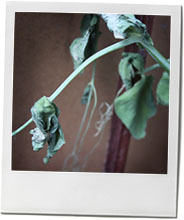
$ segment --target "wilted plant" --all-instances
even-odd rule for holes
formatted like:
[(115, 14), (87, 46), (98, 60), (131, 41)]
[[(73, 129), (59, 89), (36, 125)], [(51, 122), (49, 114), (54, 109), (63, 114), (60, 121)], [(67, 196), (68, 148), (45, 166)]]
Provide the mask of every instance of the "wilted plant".
[[(106, 103), (100, 106), (106, 106), (106, 111), (101, 113), (101, 119), (96, 125), (97, 131), (96, 136), (103, 132), (104, 127), (106, 123), (111, 118), (113, 108), (121, 121), (128, 129), (133, 137), (137, 139), (145, 138), (146, 133), (147, 120), (155, 115), (157, 110), (154, 100), (152, 87), (154, 76), (148, 76), (144, 74), (158, 67), (163, 67), (164, 72), (157, 86), (156, 92), (157, 104), (165, 105), (169, 105), (169, 77), (170, 65), (168, 60), (154, 47), (153, 42), (149, 34), (145, 25), (133, 15), (104, 14), (100, 15), (94, 14), (88, 14), (83, 16), (81, 24), (81, 36), (73, 41), (70, 47), (70, 52), (73, 60), (74, 70), (70, 75), (56, 90), (50, 97), (43, 97), (35, 103), (31, 110), (32, 116), (27, 122), (18, 129), (12, 133), (12, 137), (22, 130), (34, 120), (37, 127), (29, 132), (33, 135), (32, 140), (33, 150), (37, 151), (43, 148), (46, 143), (48, 143), (47, 156), (43, 159), (46, 164), (54, 154), (62, 147), (65, 142), (64, 135), (58, 120), (59, 110), (53, 102), (54, 100), (73, 79), (79, 74), (83, 74), (84, 69), (90, 64), (93, 63), (92, 77), (90, 82), (86, 85), (81, 99), (81, 103), (86, 106), (79, 130), (73, 150), (64, 161), (64, 168), (66, 167), (69, 159), (73, 158), (72, 166), (74, 170), (79, 170), (77, 153), (79, 154), (92, 119), (95, 110), (97, 105), (97, 93), (95, 87), (96, 60), (101, 57), (116, 50), (121, 49), (132, 44), (136, 44), (140, 47), (145, 49), (152, 57), (156, 62), (156, 64), (145, 69), (143, 57), (138, 53), (122, 53), (122, 57), (119, 64), (119, 73), (123, 83), (123, 87), (117, 93), (113, 103), (110, 105)], [(99, 25), (101, 18), (106, 22), (108, 28), (113, 34), (116, 39), (120, 39), (120, 41), (97, 52), (98, 39), (100, 36)], [(92, 98), (94, 99), (93, 105), (85, 131), (81, 137), (82, 128), (83, 128)], [(85, 164), (89, 155), (84, 159)], [(85, 165), (81, 168), (84, 169)]]

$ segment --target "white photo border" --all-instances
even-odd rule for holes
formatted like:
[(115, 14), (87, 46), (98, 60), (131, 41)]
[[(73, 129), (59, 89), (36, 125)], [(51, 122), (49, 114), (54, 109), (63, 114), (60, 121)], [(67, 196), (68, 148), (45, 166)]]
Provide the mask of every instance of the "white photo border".
[[(179, 132), (180, 68), (181, 6), (149, 5), (89, 3), (33, 2), (8, 2), (6, 16), (6, 50), (5, 57), (4, 116), (3, 139), (3, 154), (2, 158), (3, 162), (2, 179), (2, 213), (54, 214), (85, 215), (120, 216), (165, 217), (176, 217), (177, 211), (177, 183)], [(171, 65), (170, 78), (169, 122), (168, 149), (168, 174), (134, 174), (122, 173), (124, 174), (106, 173), (45, 172), (37, 171), (12, 171), (11, 167), (12, 151), (11, 153), (12, 141), (12, 134), (12, 108), (13, 80), (14, 40), (14, 25), (16, 12), (39, 12), (62, 13), (111, 13), (171, 16), (171, 29), (170, 58)]]

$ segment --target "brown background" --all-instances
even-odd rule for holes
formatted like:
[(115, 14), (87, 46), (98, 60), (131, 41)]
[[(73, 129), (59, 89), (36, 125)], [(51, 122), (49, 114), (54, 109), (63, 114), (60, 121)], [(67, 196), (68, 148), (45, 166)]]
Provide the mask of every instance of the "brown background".
[[(44, 96), (50, 96), (55, 89), (60, 85), (73, 70), (72, 60), (69, 51), (69, 46), (75, 38), (80, 36), (80, 23), (82, 16), (81, 14), (33, 13), (16, 13), (15, 26), (14, 74), (13, 95), (13, 131), (31, 117), (30, 110), (35, 101)], [(38, 152), (32, 152), (30, 129), (35, 127), (33, 123), (21, 132), (12, 138), (12, 170), (19, 170), (48, 171), (62, 171), (63, 160), (71, 151), (75, 141), (76, 136), (84, 110), (84, 106), (80, 104), (80, 99), (84, 88), (90, 80), (91, 74), (91, 66), (89, 66), (84, 73), (73, 80), (68, 86), (54, 101), (61, 111), (59, 119), (65, 135), (66, 143), (62, 148), (51, 160), (47, 165), (43, 164), (42, 159), (46, 153), (46, 147)], [(168, 108), (159, 106), (157, 115), (149, 120), (147, 130), (147, 134), (146, 138), (138, 141), (132, 138), (129, 149), (125, 172), (132, 173), (167, 173), (168, 125)], [(95, 83), (98, 96), (98, 106), (104, 101), (112, 103), (115, 95), (118, 79), (118, 65), (121, 55), (122, 49), (105, 56), (97, 61), (97, 66)], [(170, 17), (164, 16), (156, 16), (153, 27), (152, 38), (156, 48), (158, 48), (164, 56), (169, 57), (170, 47)], [(104, 138), (100, 145), (89, 159), (85, 172), (102, 172), (104, 168), (104, 163), (109, 133), (110, 123), (108, 123), (105, 130)], [(95, 143), (98, 140), (92, 136), (95, 132), (94, 124), (100, 118), (97, 109), (96, 111), (89, 132), (80, 155), (80, 162)], [(101, 19), (100, 30), (102, 33), (99, 40), (99, 50), (115, 42), (113, 34), (108, 31), (103, 21)], [(163, 71), (159, 69), (152, 72), (155, 77), (154, 84), (154, 89)], [(153, 58), (148, 57), (146, 66), (154, 64)]]

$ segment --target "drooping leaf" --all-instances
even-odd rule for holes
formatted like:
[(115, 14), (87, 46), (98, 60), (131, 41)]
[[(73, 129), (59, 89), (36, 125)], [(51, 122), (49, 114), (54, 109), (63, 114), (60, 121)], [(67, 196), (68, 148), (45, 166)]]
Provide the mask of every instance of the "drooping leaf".
[(144, 62), (143, 58), (140, 54), (136, 53), (122, 53), (123, 57), (120, 62), (119, 65), (119, 73), (122, 80), (127, 90), (132, 87), (136, 78), (141, 78), (141, 74), (143, 74), (144, 66)]
[(48, 145), (47, 154), (45, 158), (43, 159), (44, 163), (47, 163), (53, 155), (57, 153), (57, 152), (65, 143), (64, 135), (61, 127), (58, 122), (58, 120), (56, 116), (53, 116), (52, 122), (53, 120), (53, 126), (50, 131), (50, 138), (48, 140)]
[(70, 52), (72, 56), (74, 65), (74, 69), (75, 69), (84, 61), (85, 57), (85, 56), (84, 52), (87, 45), (89, 36), (89, 32), (88, 32), (82, 37), (78, 38), (73, 41), (70, 47)]
[(84, 15), (81, 22), (81, 28), (80, 28), (82, 36), (78, 38), (75, 39), (72, 43), (70, 47), (70, 51), (73, 61), (74, 65), (74, 69), (75, 69), (86, 59), (90, 56), (94, 54), (96, 51), (98, 36), (99, 38), (100, 33), (98, 29), (99, 21), (99, 16), (94, 14), (86, 14), (88, 15)]
[(115, 110), (116, 114), (129, 130), (134, 138), (139, 139), (144, 138), (146, 134), (145, 130), (147, 125), (147, 120), (153, 116), (154, 116), (156, 112), (156, 108), (154, 103), (154, 99), (152, 93), (152, 87), (153, 77), (151, 76), (145, 76), (143, 75), (141, 80), (140, 80), (131, 88), (115, 99), (115, 104), (114, 102)]
[(169, 76), (168, 72), (164, 72), (157, 86), (156, 94), (157, 96), (157, 103), (160, 104), (165, 105), (169, 105)]
[(144, 24), (133, 15), (131, 14), (127, 14), (123, 15), (119, 14), (101, 14), (102, 17), (107, 24), (108, 29), (113, 32), (115, 38), (119, 39), (123, 39), (127, 37), (135, 35), (140, 36), (142, 36), (144, 40), (148, 43), (153, 44), (152, 40), (146, 29), (146, 25)]
[(81, 23), (80, 30), (83, 36), (87, 31), (88, 31), (90, 27), (94, 28), (93, 26), (97, 24), (98, 22), (99, 16), (95, 14), (87, 14), (83, 16)]
[(49, 101), (47, 97), (44, 96), (35, 103), (31, 110), (33, 120), (36, 124), (36, 128), (31, 130), (30, 134), (34, 135), (32, 137), (32, 141), (33, 151), (37, 151), (43, 148), (46, 143), (48, 143), (47, 156), (43, 159), (44, 163), (47, 163), (50, 159), (62, 146), (65, 142), (64, 135), (58, 120), (58, 117), (60, 113), (59, 110), (55, 104)]
[(92, 88), (90, 84), (88, 84), (85, 88), (83, 92), (83, 94), (81, 100), (81, 104), (87, 104), (90, 94)]

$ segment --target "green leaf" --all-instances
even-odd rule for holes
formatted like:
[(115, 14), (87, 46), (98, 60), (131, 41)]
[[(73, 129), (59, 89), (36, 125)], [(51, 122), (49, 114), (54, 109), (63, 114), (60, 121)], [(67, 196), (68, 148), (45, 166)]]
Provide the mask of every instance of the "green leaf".
[(156, 94), (157, 96), (157, 103), (160, 104), (165, 105), (169, 105), (169, 76), (168, 72), (164, 72), (157, 86)]
[(88, 31), (90, 27), (94, 28), (93, 26), (97, 24), (98, 22), (99, 17), (97, 15), (93, 14), (88, 14), (84, 15), (82, 19), (81, 24), (80, 30), (83, 36), (87, 31)]
[(48, 141), (48, 143), (47, 156), (43, 159), (44, 163), (47, 163), (52, 157), (61, 147), (61, 146), (65, 144), (64, 134), (63, 133), (62, 129), (59, 124), (58, 121), (57, 117), (55, 116), (53, 116), (52, 120), (53, 126), (51, 128), (50, 133), (50, 137)]
[(154, 99), (152, 93), (152, 87), (153, 77), (151, 76), (145, 76), (143, 75), (141, 80), (140, 80), (131, 88), (115, 99), (115, 104), (114, 102), (115, 110), (116, 114), (129, 130), (134, 138), (139, 139), (144, 138), (146, 134), (145, 130), (147, 125), (147, 120), (156, 114), (156, 108), (154, 103)]
[(143, 58), (140, 54), (136, 53), (122, 53), (123, 57), (120, 62), (119, 65), (119, 73), (122, 80), (126, 88), (126, 89), (130, 89), (133, 85), (136, 78), (141, 78), (141, 74), (143, 74), (144, 66), (144, 62)]
[(100, 33), (98, 29), (99, 23), (99, 16), (94, 14), (87, 14), (89, 15), (84, 15), (82, 20), (81, 22), (81, 26), (80, 30), (81, 30), (82, 37), (76, 38), (72, 43), (70, 47), (70, 51), (73, 61), (74, 65), (74, 69), (75, 69), (84, 61), (89, 57), (95, 53), (96, 51), (98, 36), (99, 38)]
[(91, 84), (88, 84), (85, 88), (83, 92), (83, 94), (81, 100), (81, 104), (87, 104), (89, 97), (90, 99), (91, 88), (92, 90)]
[(87, 46), (89, 38), (89, 34), (91, 33), (87, 32), (83, 37), (78, 38), (73, 41), (70, 47), (70, 52), (73, 59), (74, 67), (75, 70), (85, 59), (85, 50)]
[(36, 125), (36, 128), (31, 130), (30, 134), (34, 135), (32, 137), (32, 141), (33, 151), (37, 151), (43, 148), (46, 143), (48, 143), (47, 156), (43, 159), (44, 163), (48, 162), (53, 155), (60, 149), (65, 142), (64, 135), (61, 127), (58, 120), (58, 117), (60, 113), (59, 110), (55, 104), (49, 101), (47, 97), (43, 96), (42, 98), (37, 101), (31, 109), (32, 117)]
[(153, 44), (152, 40), (150, 36), (147, 31), (146, 25), (141, 22), (140, 20), (136, 19), (134, 15), (130, 14), (120, 15), (122, 14), (102, 14), (101, 16), (107, 24), (108, 29), (113, 32), (115, 38), (119, 39), (123, 39), (132, 36), (136, 36), (143, 37), (143, 38), (147, 43), (152, 44)]

